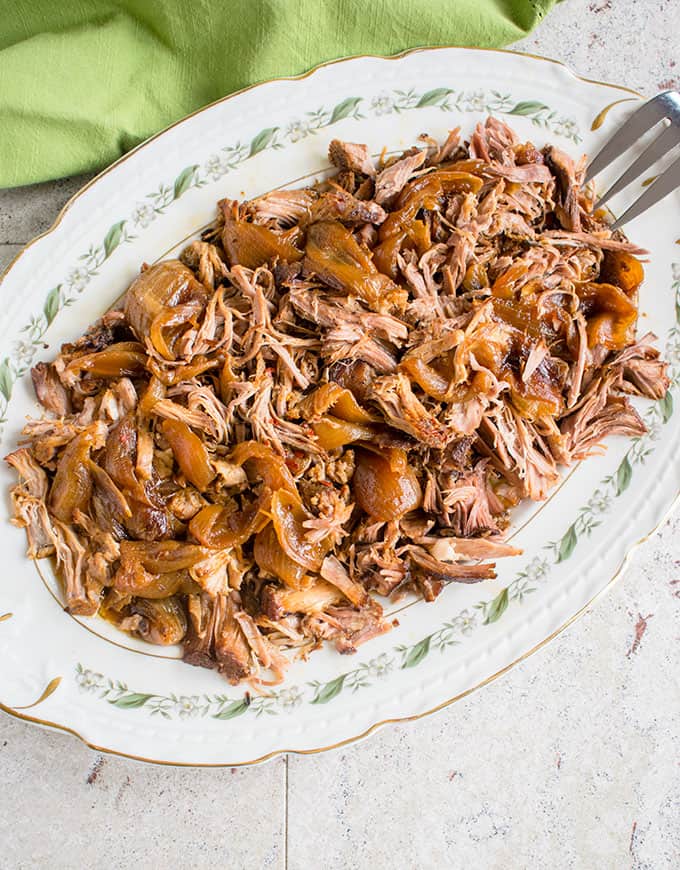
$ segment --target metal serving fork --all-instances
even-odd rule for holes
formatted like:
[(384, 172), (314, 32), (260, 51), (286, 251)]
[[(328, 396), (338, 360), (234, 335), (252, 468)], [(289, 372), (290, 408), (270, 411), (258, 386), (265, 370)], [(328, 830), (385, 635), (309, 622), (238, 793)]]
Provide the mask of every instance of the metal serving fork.
[[(646, 133), (658, 124), (664, 124), (660, 133), (644, 151), (597, 202), (595, 208), (601, 206), (664, 156), (680, 144), (680, 94), (673, 91), (667, 91), (658, 95), (636, 110), (593, 159), (587, 168), (585, 180), (589, 181), (621, 155)], [(680, 186), (680, 157), (678, 157), (612, 225), (613, 229), (619, 228), (645, 211)]]

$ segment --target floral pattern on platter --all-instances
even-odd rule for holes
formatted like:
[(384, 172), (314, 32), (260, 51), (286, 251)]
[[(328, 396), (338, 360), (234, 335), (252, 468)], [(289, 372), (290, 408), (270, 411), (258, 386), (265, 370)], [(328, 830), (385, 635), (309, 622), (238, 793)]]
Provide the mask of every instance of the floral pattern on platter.
[(662, 427), (669, 422), (673, 413), (673, 394), (680, 386), (680, 262), (672, 265), (672, 290), (675, 302), (675, 323), (667, 333), (664, 351), (670, 366), (671, 385), (665, 397), (651, 404), (644, 416), (648, 432), (634, 439), (615, 471), (605, 477), (560, 538), (547, 544), (542, 554), (534, 556), (496, 596), (465, 609), (443, 622), (440, 628), (411, 645), (401, 644), (326, 682), (312, 681), (302, 686), (292, 685), (259, 696), (246, 692), (241, 698), (222, 695), (179, 696), (142, 693), (129, 690), (127, 685), (76, 665), (76, 681), (81, 691), (92, 693), (121, 709), (145, 708), (151, 715), (160, 715), (165, 718), (207, 716), (220, 720), (231, 719), (247, 713), (272, 715), (289, 712), (303, 703), (317, 705), (329, 703), (344, 691), (356, 692), (385, 678), (394, 671), (418, 666), (432, 653), (460, 643), (474, 632), (499, 620), (511, 604), (520, 603), (549, 579), (552, 567), (570, 558), (581, 540), (588, 537), (630, 484), (636, 467), (643, 464), (654, 448)]
[(135, 230), (143, 230), (187, 191), (218, 180), (247, 160), (268, 149), (281, 149), (286, 144), (293, 144), (344, 119), (363, 120), (367, 115), (379, 116), (435, 106), (445, 112), (485, 112), (529, 117), (533, 123), (575, 143), (581, 142), (580, 132), (574, 120), (560, 115), (541, 101), (519, 101), (508, 94), (493, 90), (459, 91), (445, 86), (422, 92), (413, 89), (385, 91), (372, 97), (348, 97), (331, 108), (321, 107), (283, 125), (263, 129), (247, 143), (236, 142), (209, 156), (203, 163), (187, 165), (170, 184), (164, 183), (136, 204), (129, 217), (112, 224), (102, 242), (79, 256), (77, 265), (71, 268), (64, 280), (47, 292), (42, 312), (33, 315), (21, 331), (11, 353), (0, 362), (0, 436), (6, 421), (6, 413), (14, 385), (30, 368), (38, 351), (44, 347), (43, 337), (59, 312), (71, 305), (84, 290), (103, 264), (119, 246), (136, 239)]

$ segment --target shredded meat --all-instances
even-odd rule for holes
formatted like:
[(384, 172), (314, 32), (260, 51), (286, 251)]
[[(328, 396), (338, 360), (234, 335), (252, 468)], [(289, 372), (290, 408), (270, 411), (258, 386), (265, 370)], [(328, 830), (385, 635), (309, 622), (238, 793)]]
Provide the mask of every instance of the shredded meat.
[(510, 507), (522, 499), (544, 500), (560, 478), (559, 467), (599, 450), (609, 435), (639, 436), (646, 428), (628, 395), (662, 400), (670, 383), (651, 334), (635, 340), (641, 251), (592, 211), (592, 197), (583, 187), (583, 164), (551, 145), (540, 150), (491, 117), (463, 143), (456, 127), (441, 145), (424, 134), (420, 147), (375, 163), (366, 145), (331, 141), (328, 152), (337, 174), (303, 190), (277, 190), (247, 202), (220, 200), (215, 224), (174, 259), (143, 267), (120, 306), (31, 372), (35, 394), (48, 416), (25, 423), (22, 445), (5, 458), (20, 478), (11, 493), (15, 525), (26, 530), (29, 558), (54, 557), (69, 612), (102, 617), (154, 644), (182, 644), (186, 663), (218, 670), (229, 682), (268, 685), (282, 681), (291, 649), (303, 656), (326, 641), (345, 654), (393, 627), (377, 598), (415, 592), (431, 602), (448, 583), (477, 583), (495, 577), (495, 560), (520, 552), (506, 540)]

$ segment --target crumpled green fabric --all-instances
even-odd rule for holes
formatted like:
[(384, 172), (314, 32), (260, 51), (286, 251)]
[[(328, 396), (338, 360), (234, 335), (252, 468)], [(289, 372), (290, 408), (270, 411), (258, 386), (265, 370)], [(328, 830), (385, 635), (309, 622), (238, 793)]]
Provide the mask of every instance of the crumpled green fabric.
[(292, 0), (15, 0), (4, 5), (0, 17), (0, 187), (11, 187), (101, 168), (149, 136), (201, 106), (248, 85), (271, 78), (298, 74), (323, 61), (358, 54), (393, 54), (412, 47), (430, 45), (500, 46), (521, 38), (536, 25), (557, 0)]

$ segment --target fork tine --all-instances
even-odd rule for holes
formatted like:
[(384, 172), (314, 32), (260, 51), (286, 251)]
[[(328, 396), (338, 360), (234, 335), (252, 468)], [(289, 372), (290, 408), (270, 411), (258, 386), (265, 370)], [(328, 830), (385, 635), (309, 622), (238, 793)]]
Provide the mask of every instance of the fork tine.
[(680, 129), (672, 125), (664, 129), (661, 133), (618, 179), (598, 201), (594, 208), (598, 208), (605, 204), (610, 198), (630, 184), (635, 179), (658, 160), (680, 143)]
[(605, 168), (632, 145), (646, 132), (664, 117), (663, 101), (658, 100), (666, 94), (662, 94), (646, 103), (634, 112), (630, 117), (608, 141), (593, 159), (587, 169), (585, 177), (586, 182)]
[(680, 158), (677, 158), (645, 191), (612, 225), (611, 229), (617, 229), (641, 214), (669, 194), (680, 185)]

